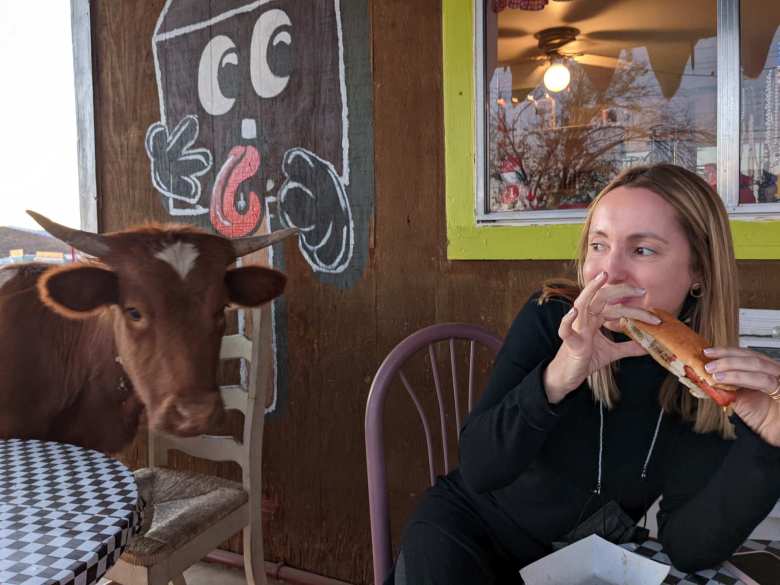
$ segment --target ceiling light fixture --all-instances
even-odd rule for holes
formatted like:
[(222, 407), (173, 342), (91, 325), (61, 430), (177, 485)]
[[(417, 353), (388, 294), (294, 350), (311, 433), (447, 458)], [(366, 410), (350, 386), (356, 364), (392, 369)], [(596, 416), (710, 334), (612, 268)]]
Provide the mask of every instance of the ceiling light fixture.
[(551, 92), (557, 93), (562, 91), (568, 87), (571, 79), (571, 75), (569, 69), (562, 63), (554, 63), (544, 72), (543, 82), (546, 89)]

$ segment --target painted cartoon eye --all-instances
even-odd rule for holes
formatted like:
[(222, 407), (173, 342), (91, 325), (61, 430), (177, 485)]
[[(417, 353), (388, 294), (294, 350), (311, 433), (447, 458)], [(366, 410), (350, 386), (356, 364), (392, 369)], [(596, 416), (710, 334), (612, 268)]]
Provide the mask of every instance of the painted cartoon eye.
[(238, 57), (235, 45), (231, 39), (224, 35), (218, 35), (209, 41), (201, 54), (198, 72), (198, 92), (200, 101), (204, 109), (213, 116), (222, 115), (229, 111), (235, 102), (235, 97), (228, 97), (224, 93), (235, 93), (235, 88), (227, 87), (234, 84), (228, 83), (228, 71), (232, 70), (234, 78), (237, 74)]
[(292, 24), (288, 16), (282, 9), (272, 9), (262, 14), (256, 22), (253, 30), (251, 42), (251, 80), (256, 93), (263, 98), (271, 98), (280, 94), (288, 84), (290, 75), (292, 37), (288, 29)]

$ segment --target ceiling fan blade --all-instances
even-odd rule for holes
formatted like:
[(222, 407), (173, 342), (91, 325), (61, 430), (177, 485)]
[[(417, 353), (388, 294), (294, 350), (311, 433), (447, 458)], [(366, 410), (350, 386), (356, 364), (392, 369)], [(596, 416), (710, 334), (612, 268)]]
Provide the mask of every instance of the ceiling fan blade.
[(581, 0), (577, 2), (571, 2), (569, 6), (562, 18), (563, 22), (570, 23), (577, 23), (598, 16), (603, 12), (610, 8), (615, 7), (615, 0)]
[(780, 23), (780, 3), (775, 1), (762, 6), (760, 10), (755, 9), (749, 10), (749, 3), (743, 2), (741, 13), (742, 25), (741, 54), (742, 64), (745, 75), (753, 79), (758, 78), (764, 68), (775, 32)]
[(499, 67), (509, 67), (516, 66), (535, 67), (539, 65), (546, 66), (549, 64), (549, 59), (542, 57), (537, 58), (521, 59), (514, 59), (502, 61), (499, 61), (497, 65)]
[(618, 41), (630, 46), (644, 45), (648, 43), (670, 43), (688, 41), (695, 41), (702, 38), (714, 37), (716, 33), (715, 28), (703, 27), (696, 28), (664, 30), (652, 29), (603, 30), (587, 32), (583, 36), (589, 39), (599, 41)]
[(525, 63), (542, 61), (546, 59), (542, 52), (534, 46), (535, 47), (527, 47), (519, 52), (515, 52), (505, 51), (503, 47), (499, 47), (498, 54), (498, 62), (507, 65), (514, 63)]
[(574, 59), (578, 64), (594, 67), (615, 69), (620, 62), (619, 58), (587, 53), (586, 53), (584, 54), (575, 56)]
[(499, 39), (504, 38), (510, 39), (513, 38), (519, 38), (531, 35), (528, 31), (523, 30), (516, 27), (498, 27), (498, 35)]

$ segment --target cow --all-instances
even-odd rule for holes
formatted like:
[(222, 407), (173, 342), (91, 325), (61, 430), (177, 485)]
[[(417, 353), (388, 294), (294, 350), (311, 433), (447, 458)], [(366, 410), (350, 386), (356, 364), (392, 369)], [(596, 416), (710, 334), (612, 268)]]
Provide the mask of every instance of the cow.
[(134, 438), (144, 413), (151, 429), (184, 437), (204, 433), (221, 419), (225, 411), (216, 381), (220, 344), (225, 328), (225, 308), (231, 306), (256, 307), (282, 294), (287, 277), (275, 270), (257, 265), (230, 267), (236, 259), (295, 234), (296, 229), (281, 230), (266, 235), (229, 240), (188, 225), (154, 224), (106, 234), (95, 234), (62, 226), (36, 213), (28, 212), (47, 232), (93, 258), (63, 265), (31, 263), (7, 266), (0, 271), (0, 438), (18, 437), (65, 442), (109, 453), (120, 451)]

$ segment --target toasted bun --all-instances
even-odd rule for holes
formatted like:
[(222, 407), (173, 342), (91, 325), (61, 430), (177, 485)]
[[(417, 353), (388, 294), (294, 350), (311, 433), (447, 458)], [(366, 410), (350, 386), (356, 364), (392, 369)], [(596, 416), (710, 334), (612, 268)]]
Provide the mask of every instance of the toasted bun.
[[(703, 349), (711, 345), (708, 341), (669, 313), (660, 309), (650, 309), (662, 322), (656, 325), (633, 319), (621, 318), (621, 325), (626, 334), (648, 350), (651, 356), (663, 366), (678, 376), (696, 398), (704, 398), (708, 396), (723, 406), (734, 400), (733, 394), (738, 388), (731, 385), (718, 383), (703, 367), (712, 360), (703, 353)], [(697, 388), (685, 381), (683, 377), (693, 382)], [(723, 391), (730, 393), (723, 395)], [(674, 363), (674, 357), (678, 362)]]

